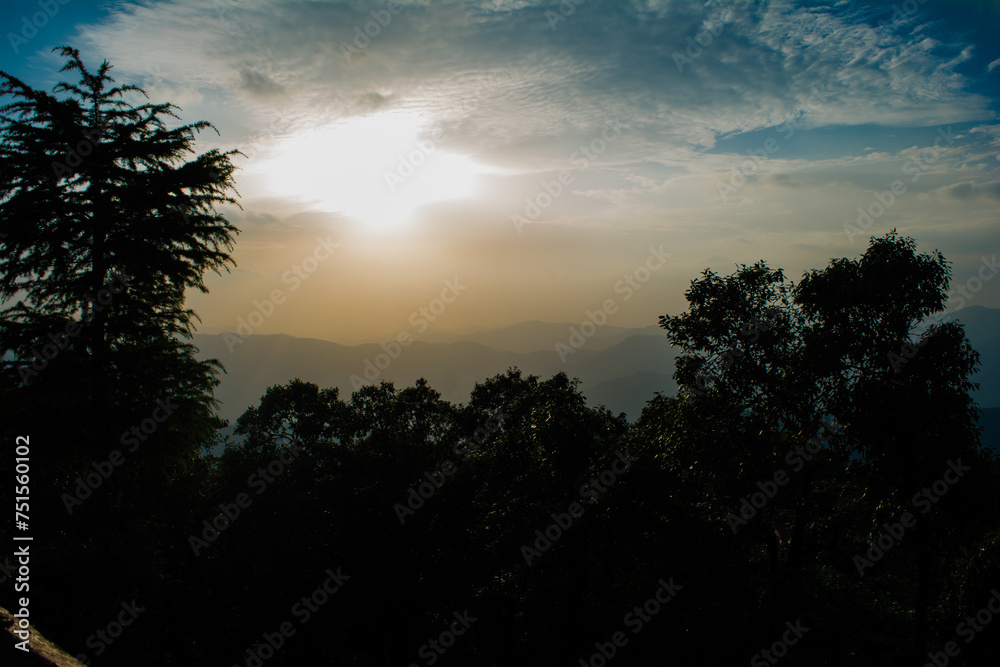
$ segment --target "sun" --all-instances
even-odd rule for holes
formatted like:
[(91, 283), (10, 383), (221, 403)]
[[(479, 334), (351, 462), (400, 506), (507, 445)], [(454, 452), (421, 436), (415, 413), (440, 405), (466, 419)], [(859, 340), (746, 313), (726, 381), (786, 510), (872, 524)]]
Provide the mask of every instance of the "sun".
[(401, 112), (384, 112), (359, 118), (354, 118), (289, 137), (276, 146), (273, 155), (260, 166), (272, 194), (296, 198), (318, 210), (344, 213), (369, 229), (384, 230), (395, 228), (411, 219), (418, 208), (429, 203), (465, 197), (472, 193), (478, 165), (465, 156), (444, 151), (438, 144), (440, 137), (429, 131), (429, 121), (416, 114)]

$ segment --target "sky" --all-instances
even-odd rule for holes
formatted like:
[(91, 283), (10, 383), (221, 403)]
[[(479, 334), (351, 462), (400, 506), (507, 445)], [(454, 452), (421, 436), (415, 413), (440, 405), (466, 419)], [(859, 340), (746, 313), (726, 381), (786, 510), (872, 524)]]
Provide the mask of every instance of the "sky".
[(659, 315), (685, 311), (684, 292), (706, 267), (724, 275), (762, 259), (794, 279), (836, 257), (858, 257), (871, 237), (895, 229), (917, 240), (920, 251), (941, 250), (953, 264), (953, 284), (961, 288), (949, 305), (1000, 307), (1000, 279), (993, 280), (1000, 233), (1000, 2), (964, 0), (837, 2), (627, 0), (344, 1), (224, 0), (109, 2), (14, 0), (1, 4), (0, 68), (39, 88), (51, 89), (62, 77), (55, 45), (73, 44), (93, 70), (106, 58), (118, 83), (139, 84), (154, 102), (172, 102), (184, 123), (207, 119), (219, 130), (199, 135), (196, 150), (234, 150), (240, 206), (220, 209), (239, 229), (232, 272), (206, 277), (209, 293), (188, 295), (206, 333), (250, 329), (347, 343), (395, 339), (400, 332), (456, 332), (507, 326), (521, 321), (580, 322), (606, 315), (606, 323), (630, 328), (655, 325)]

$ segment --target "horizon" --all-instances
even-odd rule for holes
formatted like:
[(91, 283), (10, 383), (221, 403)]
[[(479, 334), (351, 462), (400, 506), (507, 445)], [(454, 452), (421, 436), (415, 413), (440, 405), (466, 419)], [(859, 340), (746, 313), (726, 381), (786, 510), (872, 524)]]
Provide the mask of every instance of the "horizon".
[[(457, 338), (470, 337), (480, 334), (496, 332), (528, 325), (578, 327), (580, 322), (563, 321), (553, 322), (541, 320), (526, 320), (498, 327), (476, 327), (451, 330), (443, 328), (433, 331), (435, 340), (415, 340), (413, 341), (429, 344), (446, 344), (450, 341), (438, 340), (442, 338)], [(394, 334), (387, 334), (360, 339), (340, 339), (318, 338), (311, 336), (297, 336), (283, 332), (267, 333), (259, 332), (253, 327), (254, 331), (252, 335), (272, 335), (328, 342), (346, 346), (374, 345), (394, 340)], [(238, 335), (242, 323), (250, 323), (244, 318), (239, 318), (235, 327), (199, 327), (193, 332), (197, 335), (220, 336), (227, 334)], [(1000, 310), (1000, 306), (989, 306), (978, 304), (971, 304), (958, 309), (946, 309), (928, 317), (924, 322), (931, 322), (934, 318), (950, 315), (954, 316), (963, 311), (978, 309)], [(628, 327), (608, 324), (598, 328), (599, 332), (616, 331), (642, 331), (652, 329), (663, 329), (658, 323), (642, 326)], [(917, 324), (917, 330), (922, 325)]]
[[(603, 405), (634, 420), (657, 391), (669, 396), (678, 394), (674, 363), (679, 351), (661, 327), (628, 328), (607, 326), (588, 332), (571, 323), (525, 322), (515, 336), (506, 328), (451, 335), (442, 333), (398, 347), (393, 339), (346, 342), (277, 334), (195, 333), (201, 359), (218, 358), (227, 370), (214, 394), (221, 402), (220, 415), (233, 421), (256, 402), (266, 388), (296, 379), (339, 390), (345, 399), (363, 387), (387, 381), (399, 388), (412, 386), (421, 377), (448, 402), (467, 404), (474, 386), (512, 367), (543, 379), (560, 372), (580, 381), (580, 389), (590, 405)], [(1000, 309), (972, 305), (944, 315), (961, 323), (971, 344), (981, 355), (981, 367), (972, 379), (981, 385), (973, 394), (987, 415), (1000, 411), (1000, 388), (994, 379), (1000, 366), (1000, 350), (995, 343), (995, 332), (1000, 322)], [(998, 441), (993, 425), (983, 440)], [(562, 336), (555, 346), (549, 338)], [(468, 346), (478, 346), (471, 354)], [(963, 314), (973, 315), (964, 322)]]
[[(143, 86), (152, 102), (174, 102), (182, 122), (209, 120), (220, 130), (198, 134), (196, 149), (243, 150), (235, 159), (240, 205), (219, 210), (242, 231), (235, 244), (233, 273), (205, 277), (209, 294), (187, 293), (203, 332), (232, 327), (278, 295), (259, 331), (335, 341), (392, 338), (455, 281), (467, 287), (416, 335), (508, 327), (522, 321), (579, 322), (608, 299), (616, 299), (615, 326), (643, 327), (684, 309), (683, 291), (707, 267), (723, 275), (762, 259), (793, 279), (836, 258), (860, 256), (869, 237), (895, 228), (925, 252), (939, 248), (952, 263), (955, 283), (971, 280), (996, 247), (1000, 176), (1000, 48), (987, 29), (1000, 15), (1000, 3), (706, 3), (575, 3), (572, 12), (533, 2), (400, 2), (382, 14), (382, 3), (206, 2), (67, 3), (28, 39), (15, 35), (0, 67), (43, 89), (62, 79), (53, 46), (72, 43), (91, 67), (108, 58), (117, 82)], [(1000, 285), (987, 281), (968, 303), (1000, 307)], [(27, 3), (12, 3), (0, 10), (0, 18), (23, 28)]]

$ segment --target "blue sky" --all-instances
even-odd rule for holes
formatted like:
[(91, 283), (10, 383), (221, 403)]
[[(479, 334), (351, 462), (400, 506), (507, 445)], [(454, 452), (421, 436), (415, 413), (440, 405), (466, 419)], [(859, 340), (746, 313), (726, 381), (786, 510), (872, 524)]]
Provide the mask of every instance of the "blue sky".
[[(42, 88), (54, 85), (61, 62), (50, 48), (72, 43), (92, 66), (110, 59), (116, 79), (141, 85), (154, 101), (175, 102), (184, 121), (210, 120), (222, 135), (202, 134), (198, 148), (241, 148), (239, 187), (243, 209), (226, 212), (243, 231), (236, 250), (237, 272), (208, 280), (211, 294), (190, 297), (208, 332), (230, 328), (275, 289), (290, 289), (281, 277), (329, 236), (340, 245), (260, 330), (344, 341), (394, 336), (446, 280), (458, 276), (471, 287), (436, 324), (442, 330), (500, 326), (523, 320), (580, 321), (659, 245), (673, 256), (615, 316), (619, 326), (644, 326), (684, 308), (683, 290), (707, 266), (724, 273), (762, 258), (796, 276), (835, 257), (863, 253), (868, 236), (895, 227), (929, 251), (938, 248), (954, 263), (954, 277), (963, 282), (998, 250), (1000, 189), (1000, 39), (1000, 3), (933, 0), (901, 2), (681, 2), (669, 0), (546, 3), (522, 0), (368, 2), (225, 0), (121, 3), (53, 2), (58, 11), (25, 44), (11, 38), (40, 10), (38, 2), (4, 2), (0, 14), (6, 33), (0, 68)], [(1000, 281), (988, 280), (966, 305), (1000, 306)], [(896, 181), (903, 188), (866, 229), (854, 231), (861, 211), (877, 212)]]

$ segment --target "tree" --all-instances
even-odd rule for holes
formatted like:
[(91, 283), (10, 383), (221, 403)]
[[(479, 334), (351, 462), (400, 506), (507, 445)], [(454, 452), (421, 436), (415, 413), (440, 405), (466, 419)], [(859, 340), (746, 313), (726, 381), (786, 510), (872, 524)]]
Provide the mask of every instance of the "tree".
[(285, 386), (273, 386), (268, 388), (258, 406), (250, 406), (237, 421), (235, 435), (246, 436), (246, 445), (258, 452), (271, 453), (278, 449), (293, 446), (313, 446), (321, 439), (329, 439), (335, 436), (341, 441), (347, 420), (347, 408), (338, 398), (339, 390), (335, 388), (321, 390), (315, 385), (295, 378)]
[[(53, 635), (80, 639), (79, 631), (106, 621), (120, 601), (137, 595), (151, 602), (149, 641), (166, 645), (155, 633), (170, 634), (177, 603), (191, 596), (176, 579), (186, 547), (187, 499), (198, 493), (199, 449), (214, 441), (218, 425), (212, 393), (221, 364), (196, 360), (190, 340), (196, 315), (183, 304), (186, 289), (204, 290), (203, 273), (228, 269), (236, 229), (214, 208), (234, 203), (232, 152), (194, 152), (195, 135), (213, 126), (206, 122), (180, 124), (173, 104), (132, 105), (123, 97), (137, 86), (115, 86), (107, 60), (94, 72), (86, 68), (76, 48), (60, 47), (66, 71), (79, 75), (77, 83), (61, 82), (50, 93), (34, 89), (6, 72), (0, 76), (0, 203), (0, 400), (4, 441), (29, 432), (32, 443), (32, 516), (36, 539), (32, 560), (52, 575), (32, 598), (42, 608), (54, 610), (46, 619)], [(120, 657), (143, 647), (127, 638), (115, 647)], [(10, 461), (0, 462), (5, 476)]]
[[(873, 516), (871, 540), (880, 538), (883, 522), (904, 511), (915, 512), (913, 495), (942, 476), (958, 460), (978, 469), (975, 476), (986, 480), (977, 425), (978, 408), (969, 393), (977, 387), (970, 379), (979, 366), (979, 355), (971, 346), (960, 324), (953, 322), (917, 329), (928, 317), (943, 310), (948, 298), (951, 268), (939, 251), (918, 255), (913, 238), (901, 238), (893, 231), (883, 238), (872, 238), (868, 251), (859, 259), (834, 259), (826, 269), (807, 273), (797, 287), (797, 300), (811, 323), (807, 335), (814, 358), (823, 357), (831, 398), (827, 406), (844, 426), (842, 445), (852, 456), (861, 457), (882, 511)], [(914, 660), (925, 655), (930, 611), (936, 581), (949, 569), (957, 548), (984, 527), (976, 519), (980, 505), (975, 498), (981, 491), (975, 480), (966, 479), (947, 504), (922, 517), (914, 532), (916, 560)], [(965, 539), (942, 539), (963, 531)]]
[[(917, 253), (915, 240), (892, 233), (873, 239), (862, 257), (833, 259), (827, 268), (810, 271), (795, 285), (762, 262), (724, 278), (708, 271), (688, 289), (689, 313), (660, 319), (673, 343), (683, 348), (674, 378), (687, 387), (677, 399), (657, 400), (656, 410), (670, 409), (672, 419), (660, 425), (651, 409), (638, 424), (664, 442), (678, 469), (708, 468), (707, 472), (682, 474), (716, 513), (733, 512), (739, 496), (755, 491), (779, 470), (792, 478), (758, 513), (755, 528), (739, 528), (768, 546), (772, 575), (768, 590), (776, 611), (808, 603), (795, 583), (791, 590), (778, 582), (811, 582), (833, 575), (851, 587), (850, 554), (864, 553), (903, 512), (915, 512), (912, 498), (961, 458), (975, 470), (906, 537), (907, 545), (866, 575), (869, 595), (892, 594), (900, 579), (913, 585), (914, 595), (899, 602), (912, 611), (912, 659), (923, 655), (938, 576), (991, 529), (981, 506), (992, 467), (981, 455), (970, 377), (979, 363), (959, 323), (923, 327), (947, 302), (950, 267), (940, 252)], [(770, 527), (783, 515), (792, 524), (787, 551), (778, 546)], [(800, 467), (796, 448), (812, 440), (817, 451)], [(827, 437), (818, 438), (822, 423)]]
[[(0, 189), (0, 299), (7, 305), (0, 313), (0, 346), (4, 386), (30, 389), (17, 394), (28, 404), (43, 397), (53, 398), (68, 380), (74, 394), (87, 393), (92, 434), (105, 454), (117, 431), (106, 428), (145, 419), (161, 400), (177, 404), (188, 438), (174, 438), (170, 459), (197, 451), (198, 440), (209, 440), (214, 427), (212, 389), (217, 383), (218, 362), (196, 362), (190, 340), (195, 313), (184, 306), (185, 289), (205, 290), (203, 273), (228, 268), (235, 229), (214, 207), (236, 201), (230, 195), (234, 168), (228, 154), (214, 149), (190, 159), (197, 133), (213, 127), (205, 121), (168, 127), (167, 120), (177, 118), (173, 104), (130, 105), (122, 96), (138, 87), (113, 85), (107, 60), (93, 73), (86, 68), (75, 48), (58, 49), (67, 60), (61, 71), (78, 71), (79, 83), (59, 83), (51, 94), (34, 89), (9, 74), (0, 72), (0, 94), (14, 99), (0, 108)], [(81, 402), (63, 394), (62, 409)]]

